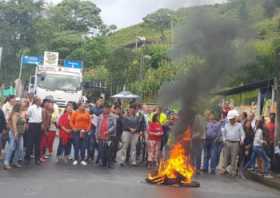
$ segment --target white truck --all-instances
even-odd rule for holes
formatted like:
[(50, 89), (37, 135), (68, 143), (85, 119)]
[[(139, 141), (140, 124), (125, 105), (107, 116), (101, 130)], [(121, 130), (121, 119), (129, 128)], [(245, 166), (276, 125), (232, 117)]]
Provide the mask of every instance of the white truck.
[(82, 98), (82, 69), (64, 67), (60, 66), (53, 67), (55, 66), (38, 65), (35, 71), (35, 75), (31, 77), (28, 89), (29, 93), (33, 93), (35, 95), (43, 99), (47, 96), (53, 96), (56, 103), (59, 107), (65, 107), (68, 102), (79, 102)]

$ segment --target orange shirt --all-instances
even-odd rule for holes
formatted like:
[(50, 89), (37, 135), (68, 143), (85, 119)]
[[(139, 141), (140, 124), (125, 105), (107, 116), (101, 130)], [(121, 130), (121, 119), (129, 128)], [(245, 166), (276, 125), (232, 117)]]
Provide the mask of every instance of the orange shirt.
[(73, 129), (84, 130), (89, 131), (91, 127), (91, 118), (89, 113), (87, 112), (80, 112), (76, 111), (78, 112), (73, 112), (70, 119), (70, 124)]

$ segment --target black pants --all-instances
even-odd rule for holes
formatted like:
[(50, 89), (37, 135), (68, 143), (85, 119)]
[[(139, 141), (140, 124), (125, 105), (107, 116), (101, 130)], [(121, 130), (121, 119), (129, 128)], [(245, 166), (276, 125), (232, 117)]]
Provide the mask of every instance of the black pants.
[(116, 136), (114, 137), (112, 137), (112, 160), (115, 161), (116, 161), (117, 154), (120, 140), (121, 138)]
[(35, 149), (35, 153), (34, 151), (35, 157), (35, 161), (39, 161), (40, 157), (40, 149), (41, 131), (41, 123), (29, 123), (29, 127), (26, 136), (26, 154), (25, 159), (28, 161), (30, 161), (32, 153), (33, 153), (33, 149)]
[(102, 162), (102, 166), (107, 167), (105, 166), (110, 167), (112, 166), (112, 156), (113, 152), (112, 145), (109, 141), (99, 140), (98, 143), (98, 149), (100, 158)]

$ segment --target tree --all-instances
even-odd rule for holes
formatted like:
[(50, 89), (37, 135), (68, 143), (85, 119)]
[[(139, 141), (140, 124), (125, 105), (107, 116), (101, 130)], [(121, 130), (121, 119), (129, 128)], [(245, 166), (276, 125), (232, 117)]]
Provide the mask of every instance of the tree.
[(75, 49), (71, 52), (70, 51), (69, 55), (66, 57), (70, 59), (74, 59), (83, 60), (84, 62), (86, 67), (96, 68), (97, 67), (105, 64), (107, 58), (109, 57), (110, 53), (109, 47), (107, 45), (106, 39), (103, 37), (98, 37), (96, 38), (87, 38), (82, 42), (80, 47)]
[(50, 14), (52, 22), (53, 22), (60, 31), (67, 31), (67, 30), (86, 33), (92, 31), (90, 32), (98, 31), (103, 24), (100, 14), (101, 10), (92, 2), (91, 1), (73, 0), (64, 0), (56, 6), (52, 8)]
[[(20, 56), (24, 53), (28, 53), (33, 50), (36, 40), (34, 25), (42, 16), (43, 5), (43, 1), (23, 0), (11, 0), (7, 1), (0, 1), (0, 42), (3, 49), (3, 71), (1, 71), (1, 77), (4, 81), (8, 81), (16, 79), (17, 72), (13, 72), (18, 70), (19, 60)], [(8, 71), (13, 71), (11, 73)]]
[(160, 31), (162, 39), (163, 40), (165, 40), (166, 39), (165, 30), (169, 28), (171, 28), (172, 21), (175, 20), (175, 12), (169, 9), (161, 9), (156, 12), (152, 14), (147, 15), (145, 18), (143, 18), (145, 24), (158, 31)]
[(164, 45), (153, 45), (155, 46), (150, 46), (145, 49), (144, 52), (145, 54), (150, 56), (151, 58), (150, 62), (150, 66), (155, 69), (159, 68), (162, 65), (169, 61), (170, 58), (168, 56), (168, 46)]
[(130, 80), (134, 80), (138, 78), (135, 75), (135, 71), (137, 74), (137, 70), (135, 70), (135, 66), (136, 64), (134, 62), (135, 58), (135, 54), (129, 49), (124, 48), (120, 48), (115, 50), (114, 50), (109, 57), (106, 63), (106, 66), (109, 71), (110, 75), (110, 77), (111, 91), (115, 93), (116, 92), (121, 90), (124, 86), (129, 84)]

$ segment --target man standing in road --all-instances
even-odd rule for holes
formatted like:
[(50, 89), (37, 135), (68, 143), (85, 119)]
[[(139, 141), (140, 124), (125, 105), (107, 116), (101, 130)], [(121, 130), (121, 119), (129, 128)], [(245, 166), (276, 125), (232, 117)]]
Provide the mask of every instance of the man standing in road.
[(137, 113), (136, 109), (136, 105), (133, 104), (129, 106), (128, 116), (125, 117), (123, 121), (123, 130), (122, 138), (123, 146), (120, 152), (121, 152), (121, 161), (120, 165), (123, 166), (126, 160), (127, 152), (129, 145), (131, 146), (130, 153), (131, 164), (134, 166), (138, 165), (137, 164), (136, 159), (136, 148), (139, 137), (139, 135), (140, 131), (137, 130), (139, 125), (139, 119), (136, 114)]
[(25, 158), (27, 163), (29, 163), (31, 159), (31, 155), (33, 152), (33, 148), (35, 148), (35, 163), (36, 165), (40, 165), (40, 142), (41, 138), (42, 122), (42, 109), (40, 105), (41, 105), (41, 99), (37, 97), (34, 98), (34, 104), (29, 107), (27, 115), (28, 115), (28, 120), (29, 124), (28, 129), (26, 136), (26, 143), (27, 147), (26, 154)]
[(231, 176), (236, 176), (237, 170), (237, 158), (239, 153), (240, 145), (240, 144), (243, 145), (245, 137), (245, 134), (242, 125), (235, 120), (238, 116), (238, 112), (236, 110), (232, 110), (228, 112), (227, 118), (229, 121), (222, 130), (224, 145), (224, 160), (223, 167), (221, 173), (222, 174), (224, 174), (229, 164), (231, 168), (229, 172)]

